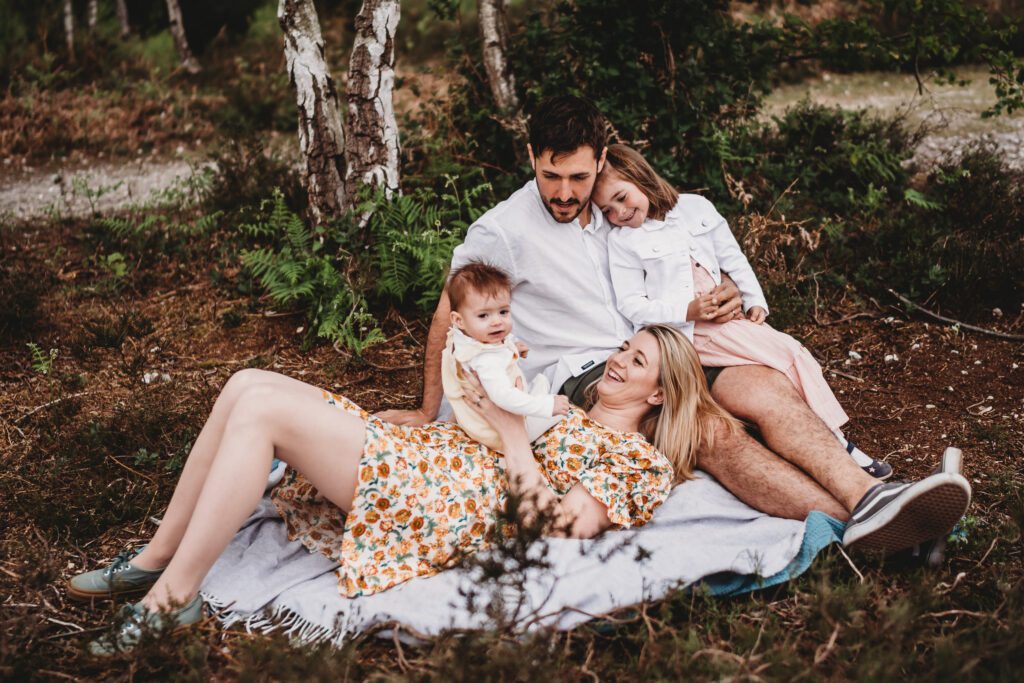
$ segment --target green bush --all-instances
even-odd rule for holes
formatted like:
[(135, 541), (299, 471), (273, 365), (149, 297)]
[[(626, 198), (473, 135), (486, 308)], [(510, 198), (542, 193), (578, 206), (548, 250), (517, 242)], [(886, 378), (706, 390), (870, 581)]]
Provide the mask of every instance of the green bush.
[(987, 314), (997, 306), (1008, 313), (1020, 310), (1024, 288), (1024, 172), (1009, 169), (996, 150), (976, 144), (947, 157), (928, 175), (925, 185), (918, 193), (928, 204), (906, 202), (892, 208), (894, 215), (863, 235), (856, 249), (865, 259), (857, 280), (880, 295), (891, 288), (923, 304), (960, 314)]
[[(902, 200), (910, 173), (903, 165), (913, 154), (920, 135), (909, 133), (901, 117), (884, 118), (873, 116), (863, 111), (850, 111), (818, 105), (805, 101), (788, 110), (770, 124), (752, 132), (739, 130), (725, 167), (738, 177), (752, 180), (748, 188), (754, 191), (756, 208), (766, 210), (774, 204), (783, 213), (797, 212), (802, 217), (823, 218), (834, 215), (849, 220), (877, 213), (884, 205)], [(780, 200), (780, 195), (795, 182), (793, 189)]]

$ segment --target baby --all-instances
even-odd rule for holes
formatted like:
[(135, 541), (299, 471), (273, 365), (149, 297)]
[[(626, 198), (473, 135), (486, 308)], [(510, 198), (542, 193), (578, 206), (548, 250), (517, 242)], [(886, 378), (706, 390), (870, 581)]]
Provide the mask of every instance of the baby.
[(481, 262), (470, 262), (453, 272), (449, 279), (447, 290), (451, 306), (451, 325), (442, 355), (442, 383), (445, 395), (452, 406), (456, 421), (469, 436), (492, 449), (502, 453), (503, 445), (495, 430), (476, 412), (467, 405), (465, 395), (468, 387), (463, 370), (475, 370), (490, 400), (507, 411), (527, 417), (526, 424), (528, 436), (532, 442), (558, 421), (557, 416), (565, 415), (571, 407), (566, 396), (551, 394), (548, 382), (542, 374), (537, 377), (528, 391), (524, 391), (525, 380), (517, 362), (521, 355), (525, 356), (528, 349), (517, 344), (511, 332), (511, 281), (504, 271)]

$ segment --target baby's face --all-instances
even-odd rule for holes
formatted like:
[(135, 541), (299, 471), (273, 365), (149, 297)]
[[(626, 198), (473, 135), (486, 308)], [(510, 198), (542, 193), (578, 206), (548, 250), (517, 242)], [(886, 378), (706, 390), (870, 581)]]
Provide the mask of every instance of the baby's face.
[(512, 324), (510, 311), (511, 293), (506, 291), (496, 296), (488, 296), (475, 291), (468, 291), (460, 308), (452, 313), (452, 319), (462, 332), (476, 340), (485, 343), (499, 343), (511, 332)]

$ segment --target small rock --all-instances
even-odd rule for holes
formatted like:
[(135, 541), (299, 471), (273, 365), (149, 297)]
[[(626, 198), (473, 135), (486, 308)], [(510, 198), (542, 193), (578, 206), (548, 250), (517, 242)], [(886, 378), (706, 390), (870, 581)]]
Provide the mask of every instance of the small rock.
[(968, 373), (968, 371), (966, 370), (961, 370), (961, 374), (963, 375), (967, 375)]
[(951, 352), (952, 354), (956, 354), (959, 355), (959, 351), (956, 349), (952, 349)]
[(936, 407), (936, 405), (932, 404), (926, 404), (925, 407), (927, 409), (935, 409)]
[(911, 347), (912, 350), (916, 350), (921, 348), (921, 344), (917, 343), (914, 343)]
[(1012, 365), (1012, 369), (1018, 369), (1019, 365), (1017, 363), (1013, 363)]
[(296, 334), (301, 334), (304, 330), (304, 326), (299, 326), (296, 330)]
[(862, 359), (862, 355), (859, 353), (855, 351), (852, 350), (848, 352), (848, 354), (849, 358), (855, 361), (863, 360)]
[(997, 307), (992, 310), (992, 313), (993, 317), (997, 318), (1001, 318), (1003, 317), (1003, 313), (1001, 309)]
[(884, 362), (887, 364), (898, 362), (899, 359), (897, 354), (893, 353), (894, 354), (886, 354), (884, 357)]
[(981, 365), (982, 363), (982, 361), (980, 360), (975, 360), (974, 363), (974, 365)]
[(144, 384), (150, 384), (160, 377), (160, 373), (151, 371), (143, 374), (142, 380)]

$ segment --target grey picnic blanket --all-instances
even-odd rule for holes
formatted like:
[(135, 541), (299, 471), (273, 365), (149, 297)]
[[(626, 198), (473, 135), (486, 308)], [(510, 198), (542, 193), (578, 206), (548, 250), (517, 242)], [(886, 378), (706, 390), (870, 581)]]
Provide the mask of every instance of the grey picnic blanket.
[(352, 599), (340, 596), (333, 562), (287, 539), (285, 524), (265, 497), (209, 572), (201, 591), (226, 625), (241, 623), (250, 629), (268, 632), (281, 628), (299, 640), (329, 640), (339, 644), (350, 635), (387, 623), (402, 624), (406, 632), (428, 637), (453, 628), (486, 628), (496, 617), (521, 627), (567, 629), (613, 610), (662, 597), (672, 590), (697, 586), (715, 595), (737, 594), (786, 581), (802, 573), (821, 549), (840, 538), (843, 524), (817, 511), (801, 522), (768, 516), (745, 505), (709, 476), (697, 472), (698, 477), (679, 486), (643, 528), (612, 530), (593, 540), (545, 539), (530, 551), (546, 556), (546, 566), (523, 568), (520, 589), (503, 580), (487, 580), (479, 567), (463, 567), (416, 579), (376, 594)]

